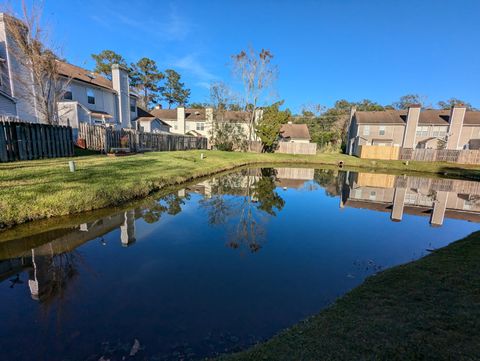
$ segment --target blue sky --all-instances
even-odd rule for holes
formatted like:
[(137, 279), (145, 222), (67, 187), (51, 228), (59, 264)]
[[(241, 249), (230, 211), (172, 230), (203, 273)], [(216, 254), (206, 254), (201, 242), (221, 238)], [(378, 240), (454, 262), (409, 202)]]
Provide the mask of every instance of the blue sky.
[(73, 0), (65, 1), (45, 0), (43, 19), (51, 30), (55, 43), (62, 48), (62, 55), (75, 64), (91, 68), (93, 64), (90, 54), (111, 48), (121, 54), (130, 62), (145, 56), (156, 60), (161, 69), (172, 68), (181, 73), (187, 86), (192, 89), (191, 101), (207, 101), (209, 82), (221, 80), (236, 86), (228, 66), (230, 56), (251, 45), (257, 49), (266, 48), (272, 51), (279, 69), (276, 93), (291, 109), (298, 111), (303, 104), (318, 103), (329, 106), (337, 99), (344, 98), (353, 101), (368, 98), (385, 104), (393, 102), (405, 93), (417, 93), (427, 96), (430, 103), (451, 97), (461, 98), (480, 108), (480, 0), (402, 0), (368, 0), (308, 1), (304, 0), (180, 1)]

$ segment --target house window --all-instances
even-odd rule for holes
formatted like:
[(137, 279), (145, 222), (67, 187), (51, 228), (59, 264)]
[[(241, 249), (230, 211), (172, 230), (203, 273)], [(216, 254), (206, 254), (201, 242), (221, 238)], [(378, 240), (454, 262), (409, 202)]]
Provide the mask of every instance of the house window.
[(196, 130), (199, 131), (204, 131), (205, 127), (205, 123), (197, 122), (196, 125)]
[(69, 89), (65, 91), (63, 97), (64, 100), (73, 100), (73, 94), (71, 90)]
[(434, 128), (433, 126), (433, 131), (432, 135), (436, 137), (444, 137), (446, 135), (447, 131), (447, 127), (443, 126), (435, 126)]
[(93, 90), (91, 89), (87, 89), (87, 100), (88, 104), (95, 104), (95, 94)]
[(364, 126), (363, 131), (363, 135), (367, 136), (370, 135), (370, 127), (371, 126), (368, 125)]
[(132, 113), (136, 113), (137, 110), (136, 105), (136, 101), (133, 99), (131, 99), (130, 102), (130, 110)]
[(379, 129), (379, 135), (385, 135), (385, 126), (380, 126)]
[(416, 135), (419, 136), (428, 136), (428, 126), (418, 126), (416, 130)]

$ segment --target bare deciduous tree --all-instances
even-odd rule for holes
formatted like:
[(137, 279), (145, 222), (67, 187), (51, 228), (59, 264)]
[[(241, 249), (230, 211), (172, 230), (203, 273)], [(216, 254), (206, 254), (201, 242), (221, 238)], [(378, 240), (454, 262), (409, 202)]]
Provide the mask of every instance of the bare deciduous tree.
[(210, 103), (213, 108), (213, 119), (212, 128), (210, 129), (211, 141), (214, 146), (218, 149), (226, 151), (245, 149), (246, 141), (246, 135), (241, 125), (230, 121), (225, 117), (227, 110), (228, 110), (238, 104), (238, 98), (230, 88), (224, 82), (217, 82), (210, 85)]
[(239, 53), (232, 56), (234, 74), (243, 82), (245, 94), (245, 111), (249, 112), (248, 133), (248, 138), (251, 142), (254, 128), (256, 113), (260, 103), (267, 91), (272, 89), (274, 83), (277, 77), (278, 71), (277, 67), (272, 63), (273, 55), (269, 50), (263, 49), (258, 55), (253, 48), (249, 47), (247, 50), (243, 50)]
[(62, 99), (71, 79), (59, 75), (59, 63), (58, 58), (54, 51), (45, 46), (47, 42), (47, 35), (41, 24), (42, 9), (34, 4), (29, 8), (24, 0), (22, 0), (22, 15), (20, 19), (15, 18), (12, 11), (8, 12), (6, 18), (6, 28), (12, 43), (11, 49), (16, 65), (14, 73), (14, 81), (18, 84), (16, 96), (20, 97), (34, 109), (39, 120), (45, 123), (52, 124), (58, 123), (57, 102)]

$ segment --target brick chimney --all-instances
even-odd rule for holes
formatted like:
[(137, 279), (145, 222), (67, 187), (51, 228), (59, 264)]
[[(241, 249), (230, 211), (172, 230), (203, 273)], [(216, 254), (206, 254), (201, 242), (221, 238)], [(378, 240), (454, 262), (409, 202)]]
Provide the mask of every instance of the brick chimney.
[(459, 148), (459, 142), (461, 133), (463, 126), (464, 119), (466, 111), (466, 107), (463, 105), (455, 105), (451, 108), (449, 120), (448, 135), (447, 144), (446, 148), (455, 150)]
[(411, 104), (408, 109), (406, 124), (404, 134), (403, 142), (402, 147), (405, 148), (414, 148), (415, 144), (415, 140), (417, 127), (419, 122), (419, 119), (421, 111), (421, 104)]
[(177, 107), (177, 129), (178, 133), (183, 134), (185, 134), (186, 128), (185, 111), (185, 107), (181, 106), (182, 107)]
[(118, 115), (118, 119), (122, 128), (131, 128), (130, 102), (129, 81), (128, 72), (124, 67), (117, 64), (112, 64), (112, 82), (113, 88), (117, 93)]

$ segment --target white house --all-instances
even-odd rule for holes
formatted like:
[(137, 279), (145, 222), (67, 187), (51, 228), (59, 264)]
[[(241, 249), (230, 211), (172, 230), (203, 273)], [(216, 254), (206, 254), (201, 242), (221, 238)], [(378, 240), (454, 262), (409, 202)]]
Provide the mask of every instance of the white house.
[(15, 43), (11, 35), (8, 30), (7, 22), (14, 20), (6, 14), (0, 12), (0, 115), (17, 117), (29, 122), (37, 122), (38, 118), (34, 104), (26, 95), (30, 93), (26, 87), (31, 76), (30, 72), (17, 60), (15, 48)]
[(67, 89), (64, 94), (63, 100), (58, 103), (58, 109), (60, 124), (67, 125), (77, 128), (80, 122), (86, 122), (90, 124), (103, 124), (109, 126), (120, 128), (132, 128), (137, 117), (137, 96), (130, 90), (128, 74), (127, 70), (117, 65), (112, 65), (112, 81), (103, 76), (74, 65), (64, 62), (58, 62), (58, 69), (60, 74), (64, 77), (67, 84)]
[[(69, 125), (76, 129), (80, 122), (87, 122), (91, 124), (103, 124), (107, 126), (126, 128), (136, 127), (135, 121), (139, 116), (137, 112), (137, 95), (132, 92), (129, 85), (129, 79), (127, 70), (117, 65), (112, 65), (112, 75), (110, 80), (103, 76), (63, 61), (57, 61), (59, 75), (64, 78), (66, 91), (64, 93), (63, 98), (58, 104), (58, 115), (60, 124)], [(7, 21), (19, 21), (6, 14), (0, 12), (0, 115), (16, 117), (24, 121), (35, 123), (40, 122), (37, 105), (30, 95), (32, 91), (26, 87), (33, 87), (31, 70), (23, 66), (18, 60), (18, 51), (15, 51), (15, 44), (8, 30)]]
[[(158, 106), (149, 113), (171, 126), (170, 131), (177, 134), (184, 134), (198, 136), (202, 136), (210, 139), (212, 135), (212, 130), (214, 121), (219, 122), (227, 122), (239, 125), (243, 130), (244, 134), (248, 136), (249, 121), (250, 113), (242, 111), (225, 111), (215, 114), (213, 108), (208, 107), (204, 109), (198, 108), (199, 109), (191, 108), (179, 107), (175, 109), (163, 109)], [(255, 123), (262, 117), (262, 110), (257, 110), (255, 117)], [(253, 133), (253, 140), (256, 140), (256, 135)]]
[(145, 132), (154, 133), (169, 133), (171, 126), (167, 123), (156, 117), (150, 113), (140, 107), (137, 107), (137, 113), (138, 117), (136, 119), (136, 125), (137, 129)]

